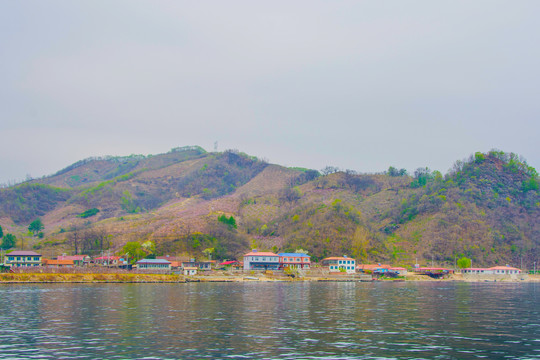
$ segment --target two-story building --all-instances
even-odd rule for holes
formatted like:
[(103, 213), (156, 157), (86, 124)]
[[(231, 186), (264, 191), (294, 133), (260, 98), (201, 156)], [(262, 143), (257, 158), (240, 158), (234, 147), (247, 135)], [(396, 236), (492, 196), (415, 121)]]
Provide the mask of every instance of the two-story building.
[(252, 250), (251, 252), (244, 255), (244, 270), (278, 270), (280, 265), (280, 255), (270, 252), (259, 252), (256, 250)]
[(356, 271), (356, 260), (345, 256), (342, 257), (330, 257), (326, 258), (321, 261), (322, 266), (328, 268), (330, 273), (334, 272), (337, 273), (342, 272), (349, 274), (354, 274)]
[(291, 268), (304, 269), (309, 269), (311, 264), (309, 255), (302, 253), (279, 253), (279, 269)]
[(27, 267), (38, 266), (42, 265), (42, 255), (32, 251), (26, 251), (16, 250), (5, 255), (4, 261), (4, 266), (10, 267)]

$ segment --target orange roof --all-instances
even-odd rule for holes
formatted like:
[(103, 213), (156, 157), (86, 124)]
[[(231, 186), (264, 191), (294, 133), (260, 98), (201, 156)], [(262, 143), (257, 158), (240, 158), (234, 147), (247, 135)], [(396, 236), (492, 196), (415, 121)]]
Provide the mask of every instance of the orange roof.
[(278, 255), (274, 253), (270, 252), (263, 252), (253, 251), (244, 255), (245, 256), (274, 256), (278, 257)]
[(57, 260), (47, 259), (43, 259), (43, 264), (48, 265), (74, 265), (74, 261), (72, 260)]
[(488, 270), (517, 270), (521, 271), (521, 269), (513, 267), (507, 266), (498, 266), (494, 267), (488, 268)]

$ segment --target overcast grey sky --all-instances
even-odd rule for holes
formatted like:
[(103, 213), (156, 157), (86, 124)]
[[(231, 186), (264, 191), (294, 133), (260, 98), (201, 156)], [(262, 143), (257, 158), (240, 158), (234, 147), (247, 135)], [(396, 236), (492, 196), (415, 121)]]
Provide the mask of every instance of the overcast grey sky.
[(391, 165), (412, 170), (423, 165), (445, 173), (455, 161), (473, 153), (497, 148), (522, 154), (533, 167), (540, 168), (539, 128), (540, 100), (540, 1), (313, 1), (95, 1), (0, 1), (0, 183), (51, 174), (76, 161), (90, 156), (162, 153), (176, 146), (199, 145), (211, 151), (216, 140), (220, 150), (237, 149), (282, 165), (320, 169), (326, 165), (366, 172), (383, 171)]

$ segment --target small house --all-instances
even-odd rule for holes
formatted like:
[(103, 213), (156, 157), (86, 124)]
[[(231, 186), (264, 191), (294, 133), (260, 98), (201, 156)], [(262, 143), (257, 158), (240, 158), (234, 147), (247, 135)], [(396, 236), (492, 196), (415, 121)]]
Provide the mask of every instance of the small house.
[(102, 256), (100, 257), (94, 258), (94, 263), (105, 266), (116, 266), (123, 265), (123, 259), (122, 259), (118, 256)]
[(91, 259), (88, 255), (63, 255), (57, 257), (57, 260), (71, 260), (75, 266), (84, 266), (89, 264)]
[(189, 276), (196, 275), (197, 273), (197, 267), (184, 267), (183, 269), (183, 273), (185, 276)]
[(43, 266), (52, 267), (72, 267), (74, 266), (74, 262), (73, 260), (47, 259), (42, 259), (42, 262)]
[(184, 267), (195, 267), (199, 270), (204, 271), (210, 271), (212, 267), (213, 261), (187, 261), (183, 262), (183, 264)]

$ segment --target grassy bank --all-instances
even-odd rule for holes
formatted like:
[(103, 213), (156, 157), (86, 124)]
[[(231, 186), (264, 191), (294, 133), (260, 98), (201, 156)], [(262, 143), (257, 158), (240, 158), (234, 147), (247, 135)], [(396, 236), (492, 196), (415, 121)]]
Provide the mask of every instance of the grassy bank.
[(2, 273), (0, 276), (0, 283), (134, 283), (163, 282), (172, 283), (185, 282), (185, 278), (180, 275), (148, 274), (140, 274), (130, 273), (126, 274), (118, 273), (109, 273), (105, 274), (101, 273), (64, 273), (60, 274), (56, 273)]

